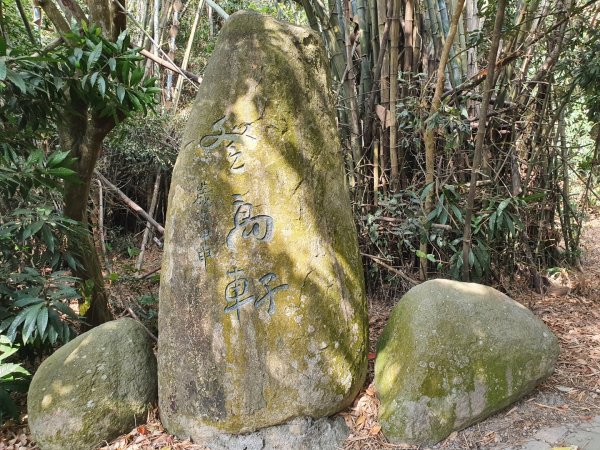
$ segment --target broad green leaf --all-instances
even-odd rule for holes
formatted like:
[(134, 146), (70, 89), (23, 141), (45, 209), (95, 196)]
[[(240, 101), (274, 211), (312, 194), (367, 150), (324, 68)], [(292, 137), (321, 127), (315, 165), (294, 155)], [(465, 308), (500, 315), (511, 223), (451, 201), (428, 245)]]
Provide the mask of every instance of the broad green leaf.
[(58, 336), (58, 333), (55, 328), (51, 327), (49, 327), (48, 330), (48, 339), (50, 343), (51, 344), (55, 344), (57, 340)]
[(38, 332), (41, 339), (44, 340), (44, 337), (45, 333), (48, 323), (48, 309), (46, 308), (42, 308), (39, 312), (36, 319)]
[(141, 104), (139, 100), (135, 94), (131, 93), (130, 94), (128, 97), (134, 107), (134, 109), (139, 111), (143, 109)]
[(67, 157), (70, 153), (69, 151), (57, 151), (52, 154), (48, 159), (47, 163), (48, 167), (55, 167), (61, 164)]
[(22, 336), (23, 342), (26, 343), (30, 340), (29, 339), (33, 334), (36, 328), (37, 322), (37, 316), (40, 310), (44, 305), (42, 304), (36, 304), (38, 305), (33, 305), (27, 308), (28, 313), (27, 314), (23, 325)]
[(91, 87), (93, 87), (99, 74), (99, 72), (94, 72), (90, 77), (90, 83)]
[(111, 72), (114, 72), (116, 69), (116, 61), (114, 57), (110, 57), (108, 61), (108, 65)]
[(55, 240), (51, 230), (49, 226), (45, 224), (42, 228), (42, 237), (43, 241), (47, 248), (50, 253), (54, 253), (55, 247)]
[(137, 67), (133, 72), (131, 77), (130, 84), (132, 86), (137, 84), (142, 78), (144, 74), (144, 70), (139, 67)]
[(43, 221), (37, 221), (32, 224), (26, 228), (26, 233), (24, 233), (23, 241), (34, 235), (38, 233), (39, 231), (43, 226), (45, 222)]
[(67, 263), (71, 269), (76, 270), (77, 268), (77, 264), (75, 260), (71, 254), (65, 252), (64, 257)]
[(429, 192), (433, 189), (434, 185), (434, 183), (429, 183), (423, 190), (420, 197), (423, 202), (426, 198)]
[(126, 35), (127, 37), (127, 32), (128, 31), (124, 30), (119, 34), (117, 41), (116, 42), (118, 50), (118, 51), (122, 51), (124, 50), (123, 45)]
[[(5, 318), (0, 324), (0, 332), (2, 332), (8, 328), (12, 322), (14, 318), (15, 317), (7, 317), (9, 318)], [(4, 339), (2, 340), (6, 339), (9, 342), (7, 337), (5, 336), (0, 336)], [(0, 359), (1, 361), (1, 357)]]
[(456, 205), (450, 205), (451, 208), (457, 220), (461, 223), (463, 223), (462, 213), (461, 212)]
[(104, 98), (106, 89), (106, 83), (104, 78), (100, 76), (97, 82), (98, 90), (102, 98)]
[(23, 94), (26, 93), (27, 89), (23, 77), (18, 73), (11, 70), (7, 70), (6, 74), (6, 78), (10, 81), (16, 86), (18, 87)]
[(511, 200), (511, 198), (507, 198), (500, 203), (498, 207), (498, 214), (501, 215), (504, 210), (509, 204)]
[(121, 105), (123, 103), (123, 99), (125, 95), (125, 88), (122, 86), (124, 85), (119, 84), (117, 87), (116, 91), (118, 100)]
[(64, 167), (55, 167), (57, 168), (52, 168), (48, 170), (48, 174), (54, 175), (62, 179), (66, 179), (71, 177), (77, 173), (71, 169)]
[(87, 68), (89, 72), (91, 69), (96, 63), (99, 59), (102, 53), (102, 42), (99, 42), (94, 48), (92, 52), (90, 52), (87, 63)]
[(24, 309), (17, 314), (9, 327), (6, 335), (8, 339), (13, 343), (16, 337), (17, 329), (25, 319), (25, 318), (27, 314), (27, 309)]
[(8, 376), (9, 375), (17, 374), (17, 373), (25, 375), (29, 375), (29, 372), (18, 364), (9, 363), (5, 363), (5, 364), (0, 365), (0, 379), (2, 379)]
[(2, 55), (2, 57), (0, 57), (0, 81), (4, 80), (6, 77), (7, 73), (7, 69), (5, 61), (5, 59)]
[(57, 302), (52, 302), (52, 306), (62, 313), (74, 319), (78, 319), (79, 318), (75, 312), (66, 304), (59, 301), (55, 301)]
[(14, 302), (14, 306), (21, 308), (32, 304), (38, 303), (42, 303), (44, 301), (38, 297), (24, 297)]
[(2, 348), (2, 354), (0, 354), (0, 362), (9, 357), (15, 353), (19, 350), (19, 347), (15, 346), (12, 347), (3, 345), (1, 348)]

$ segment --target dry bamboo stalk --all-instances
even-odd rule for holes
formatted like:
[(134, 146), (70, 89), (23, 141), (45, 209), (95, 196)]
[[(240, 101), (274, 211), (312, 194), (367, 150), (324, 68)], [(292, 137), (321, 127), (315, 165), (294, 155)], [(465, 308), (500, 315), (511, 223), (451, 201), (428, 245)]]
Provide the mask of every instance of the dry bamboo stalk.
[(350, 35), (350, 27), (353, 23), (350, 18), (350, 0), (345, 0), (343, 12), (345, 23), (344, 30), (346, 54), (346, 68), (344, 73), (347, 74), (343, 80), (345, 88), (345, 97), (348, 103), (350, 115), (349, 114), (350, 126), (350, 139), (353, 162), (354, 173), (352, 179), (353, 182), (358, 181), (359, 175), (358, 165), (360, 164), (361, 156), (361, 147), (359, 126), (358, 107), (355, 84), (355, 74), (353, 64), (353, 47)]
[(107, 254), (105, 239), (104, 218), (104, 210), (103, 189), (101, 181), (97, 179), (98, 189), (98, 195), (99, 199), (98, 210), (98, 231), (100, 243), (102, 254), (104, 258), (107, 270), (111, 271), (111, 264)]
[(411, 73), (413, 69), (413, 60), (414, 38), (413, 34), (414, 28), (414, 17), (415, 13), (414, 9), (413, 0), (406, 0), (404, 14), (404, 46), (403, 53), (404, 51), (403, 71), (406, 73)]
[(399, 171), (397, 141), (397, 132), (396, 105), (398, 93), (399, 44), (400, 34), (400, 24), (401, 0), (393, 0), (390, 33), (390, 92), (389, 113), (391, 116), (391, 121), (389, 142), (390, 162), (391, 169), (390, 176), (390, 187), (392, 191), (396, 191), (399, 184)]
[(164, 227), (161, 225), (145, 211), (136, 203), (132, 200), (117, 187), (113, 184), (96, 169), (94, 169), (94, 174), (99, 178), (101, 182), (105, 185), (111, 190), (115, 192), (127, 206), (147, 220), (162, 236), (164, 233)]
[(376, 207), (378, 204), (379, 178), (380, 177), (379, 170), (379, 161), (380, 155), (379, 140), (375, 139), (373, 142), (373, 202)]
[[(437, 73), (436, 85), (428, 117), (430, 119), (439, 112), (445, 81), (445, 69), (448, 62), (452, 45), (457, 32), (458, 24), (464, 6), (465, 0), (458, 0), (453, 15), (448, 35), (443, 47)], [(436, 130), (431, 124), (427, 124), (424, 136), (426, 167), (425, 181), (427, 186), (434, 182), (435, 166), (435, 148), (436, 144), (435, 135)], [(434, 189), (430, 189), (425, 202), (423, 223), (427, 223), (427, 216), (432, 209)], [(427, 256), (420, 256), (420, 276), (422, 280), (427, 280)], [(420, 245), (420, 251), (425, 255), (427, 254), (427, 242), (423, 238)]]
[[(139, 272), (142, 266), (145, 252), (151, 231), (151, 225), (148, 221), (144, 230), (142, 242), (140, 248), (140, 252), (137, 259), (136, 264), (136, 271)], [(160, 185), (162, 170), (159, 168), (156, 175), (150, 207), (148, 213), (153, 217), (155, 213)]]
[(486, 69), (488, 75), (485, 82), (483, 93), (483, 98), (480, 107), (480, 117), (471, 172), (471, 184), (469, 188), (465, 218), (465, 223), (463, 237), (463, 281), (469, 281), (470, 275), (469, 255), (471, 250), (471, 240), (472, 236), (471, 221), (473, 213), (477, 178), (481, 165), (486, 128), (487, 111), (489, 106), (495, 80), (494, 76), (496, 67), (496, 62), (499, 45), (506, 6), (506, 0), (498, 0), (493, 34)]
[[(189, 36), (181, 66), (182, 70), (186, 70), (188, 65), (191, 53), (193, 42), (196, 34), (203, 5), (204, 5), (204, 0), (200, 0), (196, 12), (191, 30), (190, 36)], [(176, 111), (180, 96), (183, 84), (183, 77), (179, 75), (174, 92), (173, 111)]]

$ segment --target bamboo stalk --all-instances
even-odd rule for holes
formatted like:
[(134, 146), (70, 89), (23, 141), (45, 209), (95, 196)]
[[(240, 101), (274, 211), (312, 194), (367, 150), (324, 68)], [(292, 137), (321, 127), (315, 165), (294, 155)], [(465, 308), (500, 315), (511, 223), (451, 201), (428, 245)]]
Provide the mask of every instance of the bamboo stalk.
[(18, 11), (22, 21), (26, 30), (26, 32), (32, 44), (36, 45), (36, 41), (34, 36), (22, 5), (21, 0), (15, 0)]
[[(182, 5), (180, 0), (176, 0), (173, 4), (172, 13), (172, 24), (169, 31), (168, 45), (169, 47), (169, 56), (171, 60), (175, 60), (176, 44), (176, 37), (178, 33), (179, 25), (179, 13)], [(166, 98), (167, 102), (171, 101), (172, 97), (173, 81), (173, 71), (168, 69), (167, 73), (166, 86), (165, 84)]]
[[(360, 33), (360, 49), (361, 71), (360, 85), (361, 91), (359, 97), (359, 111), (363, 117), (367, 97), (372, 89), (372, 80), (371, 76), (372, 62), (370, 58), (372, 54), (371, 39), (371, 30), (369, 26), (370, 18), (369, 16), (370, 12), (366, 7), (365, 0), (357, 0), (356, 15), (358, 18), (358, 22)], [(358, 42), (358, 38), (354, 41)]]
[(345, 88), (345, 97), (349, 107), (350, 133), (350, 140), (354, 172), (353, 182), (358, 181), (359, 174), (358, 168), (361, 158), (361, 149), (359, 125), (358, 110), (358, 106), (355, 83), (355, 74), (353, 64), (353, 48), (350, 35), (350, 26), (353, 22), (350, 19), (350, 0), (345, 0), (343, 12), (345, 22), (344, 31), (346, 54), (346, 67), (345, 72), (347, 74), (343, 80)]
[(403, 67), (403, 71), (408, 74), (412, 72), (413, 68), (413, 60), (414, 38), (413, 34), (414, 28), (414, 17), (415, 13), (414, 9), (413, 0), (406, 0), (404, 14), (404, 26), (403, 30), (404, 36), (404, 46), (403, 50), (404, 54)]
[(107, 253), (105, 239), (104, 216), (104, 210), (103, 189), (102, 184), (100, 180), (96, 180), (98, 185), (98, 195), (99, 199), (98, 210), (98, 232), (100, 243), (101, 251), (104, 258), (107, 270), (111, 271), (111, 263)]
[[(140, 252), (136, 264), (136, 271), (139, 272), (142, 266), (145, 252), (151, 231), (151, 225), (148, 221), (144, 230), (142, 241), (140, 248)], [(153, 217), (155, 213), (158, 197), (162, 172), (161, 168), (159, 168), (156, 175), (150, 207), (149, 212), (148, 210), (149, 215)]]
[(469, 281), (470, 273), (469, 257), (471, 249), (471, 240), (472, 236), (471, 221), (472, 220), (478, 173), (481, 166), (486, 129), (486, 118), (491, 96), (494, 86), (494, 78), (497, 56), (506, 6), (506, 0), (498, 0), (494, 28), (490, 50), (488, 55), (487, 70), (488, 75), (484, 86), (482, 102), (480, 108), (480, 117), (471, 172), (471, 183), (468, 195), (463, 236), (463, 281)]
[(390, 85), (389, 114), (391, 114), (391, 121), (389, 143), (391, 173), (390, 171), (390, 187), (392, 191), (397, 191), (399, 183), (399, 170), (397, 140), (397, 129), (396, 106), (398, 91), (399, 46), (400, 30), (401, 0), (393, 0), (390, 33)]
[[(200, 17), (204, 3), (204, 0), (200, 0), (195, 14), (193, 23), (184, 54), (181, 66), (182, 70), (186, 70), (188, 65), (194, 40), (198, 26)], [(179, 75), (174, 92), (173, 111), (176, 111), (180, 96), (183, 84), (183, 77)]]
[[(154, 0), (153, 6), (152, 21), (153, 38), (152, 43), (152, 53), (155, 58), (159, 58), (159, 45), (158, 43), (160, 39), (159, 19), (160, 5), (160, 0)], [(152, 72), (157, 77), (159, 70), (159, 66), (154, 65), (152, 71)]]
[[(446, 66), (448, 62), (455, 35), (456, 35), (459, 21), (464, 7), (465, 0), (458, 0), (453, 15), (448, 35), (441, 53), (440, 63), (437, 72), (436, 85), (428, 117), (430, 119), (439, 112), (445, 81)], [(435, 174), (435, 148), (436, 144), (435, 135), (436, 130), (431, 124), (427, 124), (425, 129), (424, 138), (426, 169), (425, 179), (426, 185), (433, 183)], [(434, 193), (433, 187), (429, 192), (426, 198), (424, 207), (425, 213), (422, 221), (424, 225), (427, 223), (427, 216), (432, 208)], [(427, 280), (427, 260), (426, 256), (420, 256), (420, 276), (422, 280)], [(426, 238), (421, 240), (420, 249), (423, 255), (427, 255), (427, 243)]]
[(219, 15), (224, 19), (226, 20), (229, 18), (229, 14), (228, 14), (216, 3), (212, 0), (206, 0), (206, 3)]

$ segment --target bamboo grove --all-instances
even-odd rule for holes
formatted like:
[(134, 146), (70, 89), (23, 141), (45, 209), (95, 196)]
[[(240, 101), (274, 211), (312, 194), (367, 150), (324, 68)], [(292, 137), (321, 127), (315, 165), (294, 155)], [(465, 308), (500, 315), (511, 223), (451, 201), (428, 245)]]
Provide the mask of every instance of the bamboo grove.
[[(600, 10), (596, 2), (563, 1), (383, 0), (297, 0), (305, 9), (310, 26), (322, 34), (329, 52), (338, 103), (339, 124), (346, 153), (347, 167), (360, 223), (364, 256), (371, 269), (370, 282), (385, 280), (378, 274), (381, 268), (409, 285), (416, 281), (408, 275), (419, 270), (420, 279), (440, 273), (463, 279), (488, 279), (516, 271), (528, 274), (539, 289), (541, 268), (577, 261), (584, 203), (593, 193), (594, 168), (600, 143), (600, 128), (596, 126), (587, 136), (568, 136), (567, 123), (575, 105), (585, 103), (586, 119), (598, 123), (598, 19)], [(588, 171), (576, 167), (578, 156), (588, 162)]]
[[(117, 225), (138, 231), (144, 224), (121, 214), (102, 194), (112, 190), (99, 174), (123, 188), (129, 202), (124, 214), (145, 209), (156, 224), (164, 219), (170, 176), (186, 111), (193, 97), (222, 22), (237, 9), (253, 8), (312, 28), (322, 36), (329, 58), (339, 126), (370, 291), (385, 285), (404, 287), (433, 276), (496, 282), (505, 275), (524, 274), (540, 289), (545, 268), (578, 263), (580, 234), (586, 208), (600, 200), (596, 191), (600, 142), (600, 8), (598, 0), (223, 0), (112, 0), (107, 19), (117, 31), (126, 26), (133, 47), (141, 49), (143, 78), (157, 77), (160, 88), (158, 114), (127, 124), (94, 144), (94, 164), (84, 171), (91, 187), (92, 223), (102, 266), (111, 270), (104, 246), (104, 228)], [(7, 36), (31, 21), (23, 38), (53, 49), (61, 42), (55, 36), (72, 21), (104, 23), (99, 10), (60, 0), (18, 0), (19, 11), (0, 10), (7, 23), (0, 32)], [(136, 268), (141, 268), (152, 225), (146, 226)], [(87, 195), (77, 195), (80, 216), (88, 206)], [(93, 271), (100, 278), (100, 264), (94, 264)]]

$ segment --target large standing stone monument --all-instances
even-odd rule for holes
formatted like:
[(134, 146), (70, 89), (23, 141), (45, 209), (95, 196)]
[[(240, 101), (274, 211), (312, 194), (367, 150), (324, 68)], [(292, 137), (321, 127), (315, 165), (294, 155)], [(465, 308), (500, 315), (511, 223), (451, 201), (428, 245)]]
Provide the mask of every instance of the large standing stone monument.
[(225, 25), (207, 69), (182, 142), (171, 185), (160, 293), (159, 340), (159, 401), (162, 420), (169, 432), (203, 442), (216, 432), (243, 433), (306, 416), (315, 418), (330, 415), (351, 404), (366, 376), (367, 320), (363, 276), (355, 228), (343, 172), (343, 163), (327, 76), (327, 64), (320, 38), (314, 32), (253, 13), (243, 12), (232, 15)]

